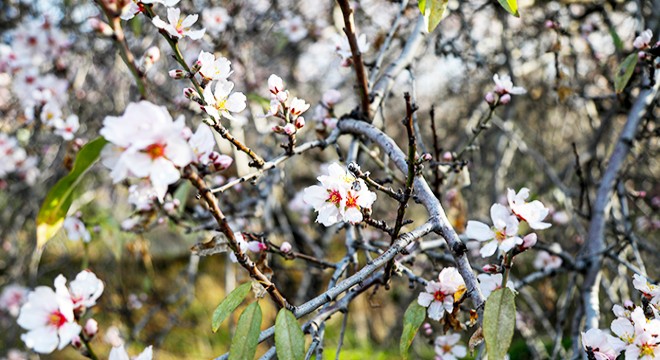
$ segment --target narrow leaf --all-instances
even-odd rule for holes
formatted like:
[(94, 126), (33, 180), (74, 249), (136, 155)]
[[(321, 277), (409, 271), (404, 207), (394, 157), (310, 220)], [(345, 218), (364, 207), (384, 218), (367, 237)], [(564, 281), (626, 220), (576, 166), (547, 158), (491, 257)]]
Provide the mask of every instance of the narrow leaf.
[(257, 302), (253, 302), (244, 310), (239, 319), (235, 333), (230, 346), (229, 360), (245, 360), (254, 359), (258, 342), (260, 331), (262, 316), (261, 308)]
[(615, 88), (616, 93), (621, 93), (625, 88), (633, 74), (635, 68), (638, 61), (638, 54), (635, 52), (625, 58), (624, 61), (620, 65), (615, 76), (614, 82)]
[(418, 2), (418, 6), (422, 14), (426, 13), (425, 12), (426, 6), (426, 0), (419, 0)]
[(302, 360), (305, 356), (305, 342), (304, 335), (293, 313), (286, 309), (282, 308), (279, 312), (276, 318), (275, 329), (275, 337), (276, 351), (278, 359), (283, 359)]
[(212, 331), (216, 332), (222, 323), (243, 301), (250, 291), (251, 287), (251, 283), (247, 282), (232, 291), (218, 306), (215, 310), (212, 317)]
[(487, 299), (483, 317), (483, 333), (485, 340), (489, 360), (503, 360), (507, 353), (511, 343), (514, 332), (515, 324), (515, 297), (510, 288), (504, 288), (493, 291)]
[(60, 229), (73, 200), (74, 191), (85, 173), (98, 159), (103, 148), (107, 142), (103, 137), (99, 137), (82, 147), (77, 156), (70, 173), (58, 181), (49, 191), (42, 205), (37, 217), (37, 247), (42, 248)]
[(425, 23), (427, 27), (428, 32), (431, 33), (438, 25), (442, 19), (448, 3), (448, 0), (429, 0), (428, 2), (426, 1), (420, 2), (419, 5), (420, 10), (424, 16)]
[(409, 356), (408, 351), (419, 328), (423, 322), (426, 316), (426, 308), (418, 304), (415, 299), (408, 307), (404, 315), (404, 324), (402, 335), (400, 341), (400, 353), (403, 359), (408, 359)]
[(616, 28), (611, 27), (609, 30), (611, 36), (614, 44), (617, 51), (621, 51), (622, 50), (624, 45), (621, 39), (615, 29)]
[(519, 14), (517, 0), (498, 0), (501, 6), (508, 12), (516, 17), (517, 17), (521, 16)]

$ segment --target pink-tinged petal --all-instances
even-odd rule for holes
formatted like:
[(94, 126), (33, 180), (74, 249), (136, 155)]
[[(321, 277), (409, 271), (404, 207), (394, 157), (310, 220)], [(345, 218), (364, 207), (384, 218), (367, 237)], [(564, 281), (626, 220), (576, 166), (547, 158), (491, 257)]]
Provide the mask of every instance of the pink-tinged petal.
[(418, 297), (418, 301), (417, 299), (419, 305), (424, 307), (428, 307), (434, 299), (434, 297), (432, 294), (425, 292), (421, 292)]
[(58, 329), (59, 341), (58, 350), (61, 350), (69, 344), (75, 336), (79, 335), (82, 329), (80, 325), (74, 322), (67, 322)]
[(169, 138), (167, 142), (167, 146), (165, 148), (165, 155), (175, 166), (183, 167), (191, 163), (194, 159), (194, 154), (192, 150), (187, 141), (186, 141), (181, 137), (177, 135)]
[(185, 32), (184, 34), (193, 40), (198, 40), (202, 38), (205, 33), (205, 29), (200, 29), (202, 30), (190, 30)]
[(181, 25), (184, 29), (187, 28), (188, 28), (194, 24), (198, 19), (198, 15), (196, 14), (190, 14), (192, 15), (187, 15), (185, 19), (182, 21)]
[(130, 360), (130, 358), (123, 345), (117, 347), (113, 347), (111, 351), (110, 352), (108, 360)]
[(515, 86), (508, 92), (511, 94), (518, 95), (527, 93), (526, 89), (522, 87), (516, 86)]
[(361, 222), (363, 220), (363, 216), (361, 212), (356, 208), (352, 207), (345, 211), (345, 212), (343, 216), (344, 220), (354, 224)]
[(485, 245), (480, 249), (480, 253), (483, 258), (485, 258), (494, 255), (498, 247), (498, 242), (494, 240)]
[(481, 222), (477, 221), (468, 221), (468, 222), (465, 234), (468, 238), (480, 241), (485, 241), (493, 239), (495, 235), (489, 226)]
[(170, 24), (170, 25), (174, 25), (177, 24), (180, 18), (180, 9), (176, 8), (168, 8), (167, 11), (167, 17)]
[(245, 95), (241, 92), (237, 92), (232, 94), (228, 97), (226, 105), (226, 109), (230, 111), (235, 113), (243, 111), (246, 107), (246, 103), (247, 99)]
[(38, 353), (48, 354), (52, 352), (57, 348), (59, 341), (56, 327), (48, 326), (50, 327), (41, 327), (30, 331), (21, 335), (21, 338), (27, 347)]
[(135, 360), (152, 360), (153, 356), (153, 350), (152, 346), (147, 346), (149, 347), (145, 348), (143, 352), (134, 359)]
[(433, 301), (428, 308), (428, 317), (431, 319), (438, 321), (443, 317), (445, 309), (444, 308), (442, 303), (438, 301)]

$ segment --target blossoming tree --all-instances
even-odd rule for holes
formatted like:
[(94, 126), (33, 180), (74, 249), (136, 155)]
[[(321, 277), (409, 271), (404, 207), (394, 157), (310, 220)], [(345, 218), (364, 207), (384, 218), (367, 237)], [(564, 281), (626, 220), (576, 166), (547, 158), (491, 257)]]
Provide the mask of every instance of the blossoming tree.
[(61, 3), (8, 1), (0, 5), (0, 110), (0, 329), (0, 359), (27, 359), (42, 353), (56, 358), (123, 359), (182, 358), (253, 359), (306, 359), (371, 357), (457, 359), (660, 359), (660, 290), (657, 271), (660, 219), (658, 115), (660, 3), (635, 1), (582, 2), (502, 0), (478, 3), (443, 0), (280, 1), (68, 0)]

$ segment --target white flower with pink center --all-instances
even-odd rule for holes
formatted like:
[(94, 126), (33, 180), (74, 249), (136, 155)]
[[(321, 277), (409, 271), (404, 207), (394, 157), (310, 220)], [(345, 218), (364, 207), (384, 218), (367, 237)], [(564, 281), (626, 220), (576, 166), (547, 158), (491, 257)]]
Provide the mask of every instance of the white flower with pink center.
[(226, 80), (232, 73), (230, 61), (224, 57), (216, 58), (212, 53), (201, 50), (197, 61), (200, 67), (199, 74), (208, 81), (221, 80)]
[(445, 312), (452, 313), (454, 308), (454, 294), (466, 286), (463, 279), (454, 267), (443, 268), (438, 277), (438, 282), (430, 281), (425, 288), (425, 292), (421, 292), (418, 297), (418, 304), (428, 308), (428, 318), (439, 321), (443, 317)]
[(80, 325), (74, 319), (74, 305), (70, 297), (57, 293), (47, 286), (40, 286), (28, 294), (28, 300), (21, 308), (17, 324), (29, 332), (20, 335), (27, 347), (39, 353), (50, 353), (56, 349), (61, 350), (71, 342), (73, 338), (79, 335), (82, 329)]
[(227, 10), (221, 7), (215, 7), (211, 8), (207, 8), (202, 11), (202, 20), (203, 24), (207, 30), (210, 34), (216, 36), (223, 32), (232, 21), (232, 17), (228, 14)]
[(530, 192), (528, 188), (522, 187), (517, 194), (513, 189), (507, 189), (507, 197), (509, 205), (513, 213), (520, 219), (526, 221), (531, 228), (537, 230), (541, 230), (549, 228), (551, 224), (542, 221), (548, 216), (549, 209), (545, 207), (541, 201), (537, 200), (530, 202), (525, 201), (529, 198)]
[(16, 284), (11, 284), (4, 287), (0, 296), (0, 310), (4, 311), (8, 313), (14, 317), (18, 316), (20, 308), (24, 304), (27, 299), (28, 289), (20, 285)]
[[(538, 270), (550, 270), (559, 268), (562, 264), (563, 260), (558, 256), (552, 253), (545, 251), (539, 251), (533, 263), (534, 268)], [(556, 252), (561, 252), (561, 248), (558, 244), (553, 244), (550, 249)]]
[(207, 105), (202, 107), (204, 111), (215, 120), (220, 120), (221, 116), (230, 120), (234, 119), (231, 113), (237, 113), (243, 111), (246, 107), (246, 96), (241, 92), (237, 92), (231, 93), (234, 87), (234, 83), (229, 81), (218, 81), (213, 91), (210, 84), (203, 90), (203, 100)]
[(63, 223), (63, 226), (66, 231), (68, 239), (72, 241), (77, 241), (81, 240), (86, 243), (89, 243), (91, 239), (91, 236), (84, 223), (76, 216), (66, 217)]
[(494, 91), (501, 96), (508, 94), (514, 95), (525, 94), (527, 91), (522, 87), (514, 86), (510, 76), (508, 75), (503, 75), (501, 78), (497, 73), (493, 77), (493, 81), (495, 82), (495, 86)]
[(58, 295), (64, 297), (69, 297), (73, 304), (73, 309), (82, 309), (91, 307), (96, 304), (96, 300), (100, 297), (104, 290), (104, 284), (92, 271), (84, 270), (77, 274), (75, 280), (71, 281), (68, 288), (66, 285), (66, 279), (63, 275), (59, 275), (55, 280), (55, 288)]
[[(494, 291), (502, 288), (503, 275), (500, 273), (495, 274), (479, 274), (477, 277), (482, 294), (486, 299)], [(515, 290), (513, 285), (510, 281), (506, 285), (510, 290)]]
[(516, 246), (522, 244), (523, 240), (518, 235), (518, 221), (515, 215), (512, 215), (507, 208), (499, 204), (493, 204), (490, 210), (492, 220), (494, 225), (491, 227), (479, 221), (468, 221), (467, 227), (465, 233), (468, 238), (488, 243), (481, 248), (480, 252), (483, 258), (493, 255), (498, 249), (504, 252), (508, 252)]
[(584, 350), (594, 355), (595, 359), (600, 360), (615, 360), (618, 356), (621, 350), (614, 347), (620, 348), (621, 345), (619, 340), (599, 329), (591, 329), (582, 333), (582, 342)]
[(650, 300), (650, 304), (660, 305), (660, 287), (656, 285), (651, 283), (644, 277), (638, 274), (633, 274), (633, 284), (634, 288), (641, 292), (643, 296)]
[(78, 130), (80, 126), (78, 116), (74, 115), (70, 115), (64, 120), (60, 118), (56, 118), (52, 123), (54, 130), (54, 134), (61, 136), (65, 140), (72, 140), (74, 137), (74, 135)]
[(188, 15), (184, 18), (181, 17), (181, 12), (179, 8), (167, 8), (167, 16), (168, 22), (163, 21), (159, 16), (154, 17), (152, 21), (157, 28), (165, 30), (172, 38), (179, 39), (186, 36), (194, 40), (202, 39), (206, 29), (194, 30), (190, 27), (197, 21), (199, 15)]
[(463, 357), (467, 356), (467, 349), (465, 346), (457, 344), (460, 340), (460, 334), (447, 333), (446, 335), (436, 337), (434, 344), (435, 351), (436, 355), (436, 360), (456, 360)]
[(652, 30), (648, 29), (647, 29), (634, 39), (633, 45), (636, 49), (641, 50), (642, 50), (646, 49), (650, 47), (653, 34)]

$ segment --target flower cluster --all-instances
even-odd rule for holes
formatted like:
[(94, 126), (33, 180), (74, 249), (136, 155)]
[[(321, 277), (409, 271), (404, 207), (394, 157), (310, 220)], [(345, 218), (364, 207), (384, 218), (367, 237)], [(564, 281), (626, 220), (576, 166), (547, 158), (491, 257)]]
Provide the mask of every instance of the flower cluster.
[(127, 0), (117, 2), (111, 1), (106, 4), (107, 7), (108, 5), (111, 9), (117, 6), (122, 6), (119, 10), (121, 20), (128, 20), (132, 19), (136, 15), (144, 11), (144, 6), (153, 4), (158, 3), (162, 4), (168, 7), (172, 7), (177, 4), (180, 0)]
[(25, 110), (25, 116), (29, 122), (39, 117), (41, 124), (66, 140), (72, 140), (79, 127), (79, 121), (77, 116), (73, 114), (66, 116), (67, 90), (69, 83), (66, 79), (55, 76), (52, 72), (64, 70), (66, 62), (64, 58), (71, 43), (67, 35), (58, 28), (48, 17), (38, 20), (30, 20), (18, 26), (10, 36), (12, 40), (11, 45), (0, 45), (0, 74), (5, 72), (11, 75), (13, 92)]
[(49, 353), (57, 349), (61, 350), (72, 342), (80, 342), (80, 335), (85, 336), (88, 341), (94, 334), (87, 332), (83, 333), (83, 327), (78, 323), (88, 308), (94, 306), (104, 290), (104, 283), (98, 279), (94, 273), (85, 270), (79, 273), (74, 280), (66, 287), (67, 279), (61, 274), (55, 279), (54, 286), (55, 290), (49, 287), (43, 286), (38, 287), (27, 295), (27, 300), (21, 307), (17, 322), (22, 328), (29, 331), (21, 336), (27, 347), (39, 353)]
[(330, 226), (339, 222), (346, 221), (354, 224), (363, 221), (363, 216), (362, 211), (369, 211), (376, 198), (376, 193), (369, 191), (365, 183), (362, 179), (358, 179), (346, 171), (346, 169), (337, 163), (333, 163), (328, 168), (328, 175), (324, 175), (317, 177), (321, 184), (308, 187), (304, 191), (305, 196), (304, 201), (312, 206), (318, 214), (316, 221), (321, 223), (325, 226)]
[(34, 184), (39, 171), (37, 168), (37, 158), (32, 156), (28, 156), (26, 150), (21, 146), (15, 137), (10, 137), (4, 133), (0, 133), (0, 188), (5, 187), (4, 179), (13, 175), (29, 184)]
[(421, 292), (418, 297), (418, 304), (428, 308), (428, 318), (438, 321), (443, 318), (445, 312), (451, 314), (454, 309), (454, 304), (458, 299), (455, 297), (460, 297), (465, 290), (465, 284), (463, 279), (455, 267), (447, 267), (442, 270), (438, 277), (438, 281), (430, 281), (425, 288), (425, 292)]
[[(174, 121), (165, 107), (158, 106), (147, 101), (136, 103), (130, 103), (121, 117), (107, 116), (99, 133), (110, 143), (102, 150), (102, 163), (111, 170), (111, 178), (116, 183), (130, 177), (148, 179), (152, 190), (147, 186), (138, 198), (146, 200), (150, 197), (141, 195), (154, 193), (159, 200), (163, 201), (169, 185), (173, 184), (180, 179), (180, 168), (192, 163), (207, 165), (212, 164), (217, 170), (227, 168), (232, 161), (214, 151), (215, 141), (210, 129), (205, 125), (200, 125), (196, 133), (190, 136), (190, 131), (185, 125), (183, 115)], [(137, 201), (141, 206), (145, 206), (144, 201)]]
[(77, 241), (81, 240), (85, 243), (89, 243), (91, 240), (91, 236), (85, 225), (80, 218), (80, 216), (70, 216), (65, 218), (63, 225), (64, 229), (66, 230), (67, 236), (71, 241)]
[(613, 336), (600, 329), (591, 329), (582, 335), (583, 347), (588, 354), (592, 354), (596, 359), (616, 359), (623, 351), (626, 360), (646, 359), (653, 359), (660, 358), (660, 315), (657, 310), (660, 303), (660, 287), (651, 283), (636, 273), (633, 277), (633, 286), (641, 293), (649, 307), (649, 311), (645, 311), (643, 307), (636, 306), (630, 301), (625, 302), (623, 306), (614, 304), (613, 311), (616, 319), (611, 322), (610, 326)]
[(536, 242), (536, 234), (530, 233), (523, 238), (519, 237), (519, 225), (521, 221), (526, 222), (531, 229), (538, 230), (546, 229), (552, 225), (543, 221), (550, 211), (538, 199), (531, 202), (526, 201), (529, 196), (529, 189), (523, 188), (517, 193), (509, 188), (507, 195), (509, 207), (499, 204), (493, 204), (490, 211), (493, 227), (478, 221), (468, 221), (465, 234), (468, 238), (487, 243), (480, 250), (482, 257), (489, 257), (496, 253), (498, 249), (503, 252), (508, 252), (518, 245), (524, 250), (533, 246)]
[(488, 104), (492, 107), (496, 106), (500, 104), (504, 105), (508, 104), (511, 100), (511, 95), (517, 95), (524, 94), (528, 91), (522, 87), (514, 86), (512, 81), (509, 75), (504, 75), (500, 78), (498, 74), (493, 75), (493, 81), (495, 82), (495, 86), (493, 92), (486, 93), (485, 99)]
[(266, 116), (273, 116), (279, 118), (282, 124), (273, 126), (273, 132), (289, 135), (293, 135), (305, 125), (305, 119), (301, 115), (311, 106), (305, 100), (295, 97), (289, 101), (289, 92), (285, 90), (283, 80), (276, 75), (272, 74), (268, 80), (268, 86), (270, 93), (270, 109)]

